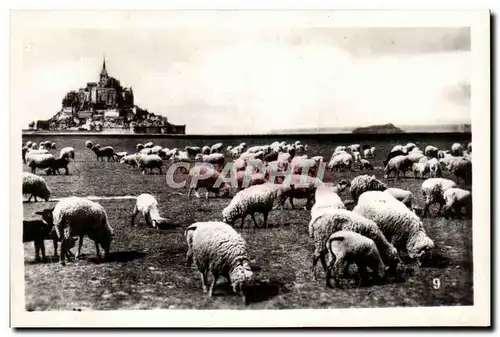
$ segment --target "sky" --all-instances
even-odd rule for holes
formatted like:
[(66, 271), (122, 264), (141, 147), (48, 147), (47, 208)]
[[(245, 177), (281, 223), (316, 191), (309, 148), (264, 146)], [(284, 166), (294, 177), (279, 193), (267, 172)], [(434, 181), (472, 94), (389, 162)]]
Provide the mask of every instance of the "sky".
[(471, 73), (470, 30), (466, 27), (417, 28), (345, 28), (308, 26), (261, 26), (257, 19), (250, 24), (228, 27), (218, 26), (202, 28), (186, 25), (172, 26), (162, 29), (132, 29), (128, 28), (90, 29), (56, 27), (23, 29), (12, 44), (19, 57), (15, 74), (11, 73), (11, 109), (26, 127), (30, 120), (51, 118), (61, 107), (61, 101), (67, 91), (84, 87), (87, 82), (98, 81), (104, 55), (109, 75), (121, 81), (122, 85), (133, 88), (136, 104), (152, 112), (166, 116), (172, 124), (187, 124), (186, 133), (193, 134), (259, 133), (280, 129), (357, 126), (387, 123), (396, 124), (470, 123), (470, 90)]

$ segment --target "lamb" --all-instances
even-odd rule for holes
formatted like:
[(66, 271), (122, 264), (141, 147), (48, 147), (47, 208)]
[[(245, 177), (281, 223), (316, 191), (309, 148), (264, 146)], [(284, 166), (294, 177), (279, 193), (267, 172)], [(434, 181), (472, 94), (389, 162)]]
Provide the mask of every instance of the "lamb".
[(375, 175), (370, 176), (368, 175), (361, 175), (356, 177), (351, 181), (350, 188), (350, 192), (354, 202), (358, 202), (357, 201), (360, 195), (366, 191), (374, 190), (375, 191), (383, 191), (387, 189), (387, 185), (382, 182), (375, 177)]
[(75, 149), (72, 147), (64, 147), (66, 148), (62, 148), (60, 152), (60, 158), (66, 158), (70, 159), (70, 158), (74, 160), (75, 156)]
[(310, 238), (313, 240), (315, 248), (312, 261), (312, 271), (313, 279), (317, 280), (316, 267), (318, 261), (321, 261), (324, 271), (327, 272), (326, 256), (328, 255), (327, 244), (328, 240), (333, 233), (343, 230), (347, 230), (355, 232), (369, 238), (374, 241), (386, 266), (390, 267), (390, 273), (397, 272), (401, 264), (396, 248), (390, 244), (376, 223), (356, 213), (343, 209), (333, 209), (315, 218), (310, 221), (308, 228)]
[(417, 259), (420, 263), (424, 259), (431, 258), (434, 247), (434, 243), (427, 235), (420, 218), (402, 203), (387, 193), (378, 191), (367, 191), (361, 195), (356, 206), (353, 211), (371, 220), (376, 223), (388, 241), (392, 243), (396, 249), (407, 252), (408, 256), (412, 259)]
[(121, 158), (120, 160), (120, 164), (122, 164), (124, 163), (132, 167), (136, 167), (137, 165), (137, 160), (136, 160), (138, 155), (136, 154), (130, 154), (132, 155), (127, 155)]
[(37, 197), (44, 199), (47, 203), (49, 200), (51, 195), (51, 191), (47, 185), (46, 181), (41, 177), (37, 175), (31, 173), (23, 172), (22, 176), (23, 180), (22, 187), (22, 194), (29, 195), (28, 202), (30, 202), (33, 196), (36, 203), (37, 201)]
[(410, 160), (405, 156), (397, 156), (395, 157), (390, 159), (384, 169), (384, 178), (388, 178), (391, 172), (395, 172), (395, 178), (399, 178), (399, 173), (402, 173), (404, 178), (405, 177), (406, 171), (410, 170), (412, 166), (413, 162)]
[(85, 147), (89, 149), (92, 149), (93, 145), (94, 145), (92, 141), (89, 140), (85, 142)]
[(34, 212), (38, 215), (42, 215), (42, 219), (32, 220), (23, 220), (23, 243), (34, 242), (35, 250), (35, 259), (37, 262), (41, 260), (40, 257), (40, 252), (41, 252), (43, 261), (46, 261), (45, 248), (44, 240), (49, 239), (53, 240), (54, 254), (57, 258), (57, 253), (58, 239), (53, 227), (52, 221), (46, 222), (43, 218), (49, 215), (51, 218), (52, 211), (51, 209), (47, 209), (40, 212)]
[(99, 244), (104, 250), (106, 260), (109, 256), (110, 245), (114, 235), (114, 229), (109, 225), (106, 212), (100, 204), (85, 198), (75, 197), (65, 198), (58, 202), (53, 210), (53, 220), (57, 236), (61, 242), (60, 263), (65, 266), (69, 249), (74, 246), (74, 242), (73, 237), (79, 237), (78, 251), (75, 258), (81, 257), (81, 250), (83, 243), (83, 239), (85, 235), (95, 242), (96, 254), (99, 259), (101, 258)]
[(103, 160), (104, 156), (105, 157), (109, 158), (108, 159), (109, 162), (112, 158), (114, 161), (117, 156), (113, 148), (114, 147), (108, 146), (101, 148), (96, 145), (91, 149), (96, 155), (96, 159), (99, 160), (99, 159)]
[(444, 197), (444, 193), (447, 189), (456, 187), (456, 183), (451, 180), (443, 178), (429, 178), (424, 181), (421, 186), (422, 195), (423, 195), (425, 202), (423, 213), (423, 216), (429, 215), (429, 206), (435, 203), (439, 203), (440, 207), (438, 213), (440, 213), (443, 206), (445, 202)]
[(199, 161), (211, 164), (215, 166), (220, 170), (224, 167), (225, 163), (225, 159), (224, 154), (220, 153), (213, 153), (209, 155), (207, 155), (197, 154), (195, 158), (196, 161)]
[(218, 196), (222, 190), (222, 196), (227, 196), (229, 193), (229, 187), (221, 177), (219, 172), (212, 167), (204, 165), (197, 165), (190, 169), (188, 181), (189, 181), (189, 189), (187, 195), (189, 199), (193, 190), (196, 197), (200, 199), (200, 194), (196, 191), (201, 188), (206, 188), (206, 193), (205, 197), (207, 200), (209, 196), (209, 192), (213, 192)]
[(449, 215), (454, 215), (460, 212), (461, 208), (464, 207), (466, 212), (467, 217), (472, 215), (472, 194), (470, 191), (458, 188), (450, 188), (445, 191), (443, 195), (445, 202), (445, 204), (443, 208), (443, 212), (446, 217)]
[(461, 160), (455, 160), (450, 162), (447, 167), (447, 170), (454, 174), (458, 183), (460, 182), (460, 178), (463, 179), (466, 184), (470, 184), (472, 179), (472, 164), (471, 160), (464, 158)]
[(442, 176), (440, 163), (437, 158), (433, 158), (429, 160), (426, 165), (428, 166), (429, 170), (429, 176), (433, 178), (436, 178)]
[(291, 208), (294, 209), (293, 199), (307, 199), (305, 209), (311, 209), (314, 202), (314, 198), (317, 187), (322, 185), (323, 183), (319, 178), (296, 174), (293, 174), (285, 178), (278, 177), (277, 182), (279, 186), (276, 197), (278, 201), (279, 206), (283, 209), (284, 204), (289, 197)]
[(186, 145), (185, 150), (190, 158), (194, 158), (196, 155), (201, 153), (201, 148), (197, 146), (187, 146)]
[(136, 165), (142, 170), (142, 174), (144, 175), (147, 168), (149, 169), (151, 174), (153, 172), (153, 168), (157, 168), (159, 170), (159, 174), (162, 174), (162, 170), (163, 162), (161, 158), (157, 155), (152, 154), (150, 155), (144, 155), (140, 154), (136, 156)]
[(365, 159), (360, 159), (359, 163), (360, 169), (361, 170), (374, 170), (373, 164), (369, 161)]
[(34, 154), (28, 153), (27, 160), (27, 166), (31, 168), (31, 173), (35, 174), (36, 172), (36, 168), (45, 169), (52, 167), (53, 164), (55, 160), (55, 157), (51, 154)]
[(211, 155), (213, 153), (222, 153), (223, 149), (223, 144), (221, 143), (217, 143), (211, 146), (210, 151)]
[(463, 154), (463, 149), (461, 144), (459, 143), (453, 143), (451, 147), (451, 154), (454, 156), (462, 156)]
[(168, 221), (160, 216), (158, 208), (158, 203), (156, 199), (151, 194), (143, 193), (137, 197), (132, 216), (131, 221), (131, 225), (134, 226), (134, 221), (137, 216), (140, 212), (145, 219), (147, 225), (155, 228), (159, 228)]
[(360, 285), (366, 283), (368, 274), (367, 267), (374, 271), (377, 281), (384, 281), (387, 268), (384, 264), (374, 241), (362, 235), (352, 231), (341, 230), (332, 234), (328, 239), (326, 245), (331, 261), (327, 269), (326, 280), (327, 287), (331, 287), (330, 279), (332, 278), (332, 273), (335, 282), (335, 286), (339, 288), (339, 283), (340, 275), (347, 269), (351, 263), (356, 263), (360, 278)]
[(425, 148), (424, 153), (427, 157), (433, 158), (437, 158), (438, 154), (438, 148), (437, 148), (433, 146), (429, 145)]
[[(246, 294), (248, 289), (254, 286), (254, 276), (250, 266), (250, 262), (246, 242), (232, 227), (222, 222), (217, 222), (196, 222), (186, 228), (185, 233), (188, 249), (186, 256), (186, 262), (189, 267), (194, 261), (201, 275), (203, 292), (208, 292), (208, 297), (212, 297), (214, 288), (219, 277), (222, 276), (226, 278), (230, 281), (233, 291), (241, 296), (244, 303), (247, 304), (247, 299)], [(208, 273), (212, 274), (212, 281), (209, 287), (208, 280)]]
[(411, 210), (413, 210), (413, 195), (411, 191), (406, 190), (398, 188), (388, 188), (383, 192), (387, 193), (404, 204), (407, 207)]
[(263, 227), (267, 227), (268, 214), (272, 211), (276, 195), (277, 189), (276, 185), (268, 183), (256, 185), (247, 188), (240, 191), (234, 196), (229, 205), (224, 208), (222, 212), (223, 221), (233, 226), (237, 219), (241, 218), (241, 228), (243, 228), (245, 219), (248, 214), (250, 214), (254, 223), (255, 227), (259, 227), (255, 218), (255, 213), (263, 213)]
[(47, 175), (51, 174), (55, 174), (53, 175), (59, 174), (59, 170), (64, 168), (66, 173), (64, 174), (69, 175), (68, 165), (70, 160), (66, 157), (59, 157), (61, 158), (56, 158), (52, 163), (47, 171)]

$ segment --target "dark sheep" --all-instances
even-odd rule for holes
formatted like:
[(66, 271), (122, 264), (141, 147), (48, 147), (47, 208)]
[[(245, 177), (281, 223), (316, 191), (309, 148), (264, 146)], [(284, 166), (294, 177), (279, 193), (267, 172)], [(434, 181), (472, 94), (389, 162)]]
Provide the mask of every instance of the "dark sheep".
[[(52, 222), (47, 222), (41, 219), (35, 220), (23, 220), (23, 243), (34, 242), (35, 250), (35, 259), (37, 262), (41, 260), (40, 257), (40, 251), (42, 256), (43, 261), (46, 261), (45, 249), (44, 240), (52, 239), (54, 247), (54, 256), (58, 257), (57, 256), (57, 236), (54, 229)], [(40, 212), (36, 212), (37, 215), (41, 215), (43, 219), (44, 218), (51, 217), (52, 211), (51, 209), (46, 209)]]
[(390, 159), (391, 159), (397, 156), (401, 155), (405, 156), (406, 154), (406, 153), (400, 150), (396, 150), (389, 153), (383, 163), (384, 167), (386, 166)]
[(101, 160), (103, 160), (102, 158), (107, 157), (109, 162), (112, 158), (115, 162), (118, 158), (118, 157), (114, 150), (112, 146), (101, 147), (97, 145), (95, 145), (92, 149), (92, 150), (96, 155), (98, 160), (101, 158)]

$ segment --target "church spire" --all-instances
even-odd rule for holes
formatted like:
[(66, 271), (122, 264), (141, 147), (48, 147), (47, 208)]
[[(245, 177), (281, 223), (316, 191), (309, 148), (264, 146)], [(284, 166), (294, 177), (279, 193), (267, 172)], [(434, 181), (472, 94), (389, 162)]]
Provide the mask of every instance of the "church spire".
[(107, 78), (108, 74), (106, 68), (106, 64), (105, 57), (103, 57), (103, 63), (101, 72), (101, 76), (106, 76)]

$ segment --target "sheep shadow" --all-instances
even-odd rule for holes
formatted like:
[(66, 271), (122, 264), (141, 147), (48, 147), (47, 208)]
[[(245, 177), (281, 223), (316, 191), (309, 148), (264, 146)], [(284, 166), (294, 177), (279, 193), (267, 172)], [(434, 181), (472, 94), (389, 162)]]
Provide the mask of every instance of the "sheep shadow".
[[(143, 252), (135, 251), (120, 251), (116, 252), (111, 252), (106, 258), (100, 259), (95, 256), (86, 259), (91, 262), (96, 264), (105, 263), (110, 263), (117, 262), (119, 263), (128, 262), (145, 257), (147, 254)], [(86, 257), (82, 253), (82, 257)]]
[(253, 303), (257, 303), (266, 301), (281, 294), (287, 293), (291, 291), (289, 288), (287, 288), (285, 283), (275, 280), (257, 280), (254, 287), (249, 288), (246, 292), (247, 304)]

